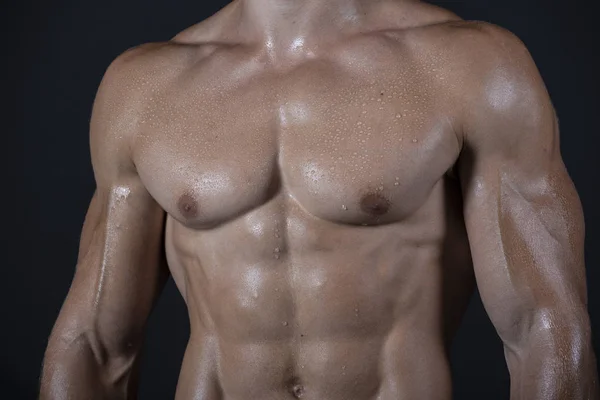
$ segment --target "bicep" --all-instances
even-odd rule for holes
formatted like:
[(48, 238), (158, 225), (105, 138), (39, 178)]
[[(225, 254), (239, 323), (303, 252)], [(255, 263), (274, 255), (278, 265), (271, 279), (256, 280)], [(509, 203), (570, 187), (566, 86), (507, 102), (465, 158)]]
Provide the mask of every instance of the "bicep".
[(140, 184), (114, 186), (109, 190), (97, 189), (90, 204), (82, 231), (79, 255), (74, 278), (57, 324), (63, 335), (77, 335), (92, 332), (103, 347), (118, 352), (138, 343), (144, 325), (167, 274), (163, 260), (162, 242), (163, 212)]
[(562, 163), (557, 161), (535, 178), (521, 172), (518, 163), (481, 166), (474, 174), (471, 182), (465, 185), (465, 219), (478, 287), (487, 312), (502, 338), (509, 342), (517, 340), (524, 331), (541, 322), (535, 318), (546, 318), (549, 324), (555, 317), (567, 322), (575, 310), (581, 310), (586, 301), (586, 294), (583, 255), (583, 219), (580, 202), (574, 187)]
[(465, 219), (477, 282), (486, 310), (501, 336), (509, 343), (533, 326), (539, 327), (569, 323), (572, 315), (584, 310), (586, 297), (583, 251), (584, 224), (580, 200), (560, 155), (558, 123), (549, 96), (532, 59), (521, 43), (505, 33), (496, 30), (490, 35), (495, 41), (481, 70), (474, 74), (473, 87), (465, 102), (465, 120), (463, 124), (463, 147), (458, 166), (463, 194)]
[(96, 96), (90, 125), (90, 145), (93, 169), (97, 187), (90, 204), (83, 226), (75, 276), (57, 324), (62, 334), (78, 334), (83, 331), (91, 332), (107, 345), (116, 349), (138, 339), (146, 319), (167, 275), (162, 246), (164, 212), (146, 189), (138, 174), (132, 158), (130, 145), (136, 132), (136, 105), (122, 83), (124, 61), (116, 60), (107, 71)]

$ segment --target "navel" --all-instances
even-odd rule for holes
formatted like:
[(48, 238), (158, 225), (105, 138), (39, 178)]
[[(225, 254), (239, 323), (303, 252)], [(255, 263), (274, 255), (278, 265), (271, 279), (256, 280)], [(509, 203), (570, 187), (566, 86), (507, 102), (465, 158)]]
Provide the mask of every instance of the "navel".
[(289, 391), (294, 397), (299, 399), (303, 397), (305, 392), (304, 386), (301, 383), (298, 377), (292, 377), (288, 382), (288, 389)]
[(379, 216), (387, 213), (390, 207), (391, 203), (385, 196), (380, 193), (376, 192), (371, 192), (362, 197), (360, 204), (361, 210), (366, 213), (372, 215)]
[(181, 214), (186, 218), (193, 218), (197, 216), (198, 212), (198, 204), (195, 198), (191, 195), (186, 193), (179, 197), (177, 204), (178, 209)]

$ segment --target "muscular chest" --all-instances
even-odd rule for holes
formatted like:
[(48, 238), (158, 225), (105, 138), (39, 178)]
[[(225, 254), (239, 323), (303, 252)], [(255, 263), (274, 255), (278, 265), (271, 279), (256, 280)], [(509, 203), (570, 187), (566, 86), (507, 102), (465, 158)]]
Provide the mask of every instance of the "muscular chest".
[(441, 101), (425, 82), (407, 72), (392, 76), (384, 74), (369, 76), (321, 65), (314, 65), (291, 73), (258, 75), (242, 84), (181, 86), (150, 103), (135, 145), (135, 161), (144, 184), (166, 211), (183, 224), (198, 227), (215, 225), (230, 220), (264, 204), (282, 193), (291, 196), (310, 213), (324, 219), (351, 224), (377, 224), (399, 220), (417, 209), (425, 200), (430, 190), (457, 158), (458, 145)]

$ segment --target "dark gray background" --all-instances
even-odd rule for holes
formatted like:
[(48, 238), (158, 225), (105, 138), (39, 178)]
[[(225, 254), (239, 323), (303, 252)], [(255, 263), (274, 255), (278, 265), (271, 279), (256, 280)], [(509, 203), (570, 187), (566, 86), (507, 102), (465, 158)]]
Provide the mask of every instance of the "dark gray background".
[[(204, 19), (225, 5), (225, 1), (122, 0), (111, 1), (59, 0), (53, 1), (27, 0), (0, 3), (2, 30), (2, 86), (5, 99), (2, 109), (3, 176), (1, 193), (4, 215), (2, 244), (6, 260), (3, 264), (0, 338), (2, 342), (0, 398), (32, 399), (36, 396), (43, 353), (49, 333), (70, 284), (75, 266), (80, 229), (94, 186), (88, 147), (88, 124), (95, 92), (106, 68), (115, 57), (129, 47), (145, 42), (166, 40), (185, 28)], [(595, 289), (599, 283), (599, 166), (597, 152), (598, 135), (597, 122), (600, 105), (598, 97), (600, 64), (597, 57), (599, 32), (595, 13), (587, 2), (575, 0), (552, 2), (538, 0), (465, 0), (434, 3), (448, 8), (465, 18), (489, 21), (509, 29), (519, 36), (529, 48), (547, 85), (560, 119), (563, 156), (583, 202), (586, 219), (589, 304), (597, 354), (600, 334), (599, 296)], [(455, 399), (508, 399), (509, 381), (501, 345), (481, 305), (479, 295), (475, 294), (452, 351)], [(171, 281), (150, 320), (142, 371), (141, 399), (169, 399), (173, 396), (188, 333), (188, 319), (182, 300)]]

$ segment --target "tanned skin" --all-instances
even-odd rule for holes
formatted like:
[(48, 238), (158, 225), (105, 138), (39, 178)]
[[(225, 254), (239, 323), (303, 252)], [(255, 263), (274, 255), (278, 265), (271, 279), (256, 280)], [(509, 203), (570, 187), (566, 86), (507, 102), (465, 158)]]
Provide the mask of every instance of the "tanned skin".
[(91, 124), (91, 155), (97, 186), (84, 225), (75, 277), (50, 338), (42, 376), (41, 399), (135, 399), (137, 367), (146, 320), (170, 272), (186, 302), (192, 327), (175, 398), (179, 400), (275, 400), (299, 398), (310, 400), (449, 400), (452, 395), (447, 350), (475, 285), (504, 346), (511, 379), (511, 400), (598, 400), (596, 369), (588, 317), (583, 253), (584, 223), (580, 200), (560, 156), (558, 123), (547, 90), (527, 49), (512, 33), (488, 23), (464, 21), (450, 12), (413, 0), (236, 0), (210, 18), (165, 42), (137, 46), (118, 57), (106, 71), (95, 101)]

